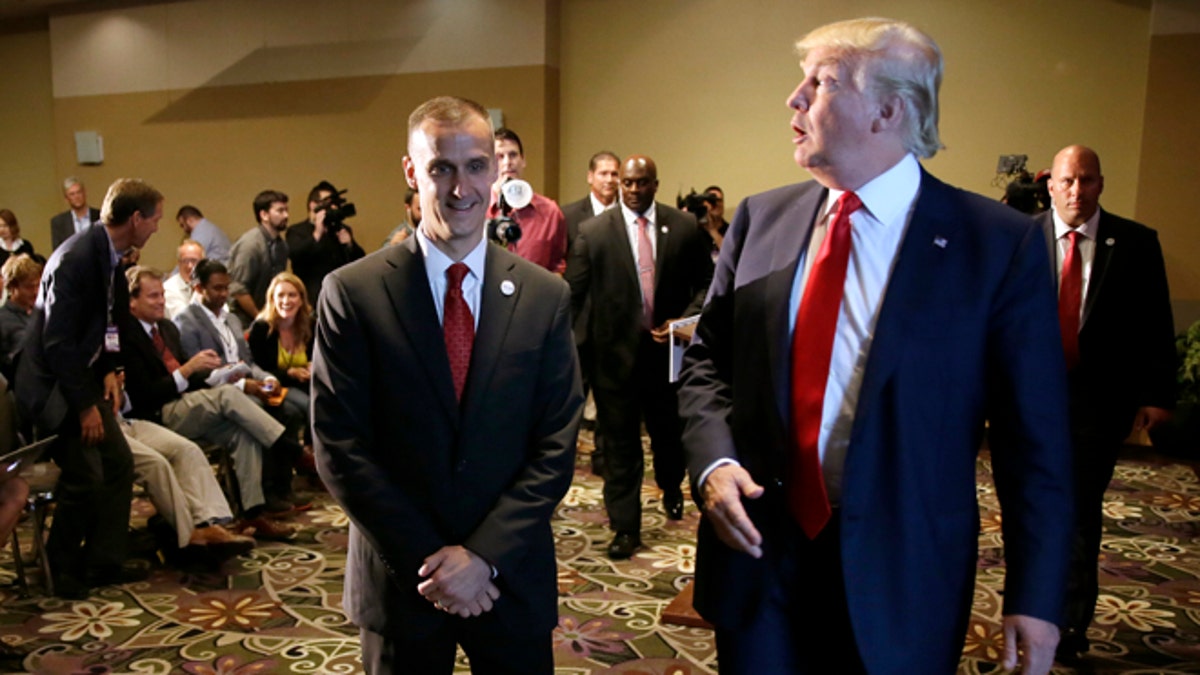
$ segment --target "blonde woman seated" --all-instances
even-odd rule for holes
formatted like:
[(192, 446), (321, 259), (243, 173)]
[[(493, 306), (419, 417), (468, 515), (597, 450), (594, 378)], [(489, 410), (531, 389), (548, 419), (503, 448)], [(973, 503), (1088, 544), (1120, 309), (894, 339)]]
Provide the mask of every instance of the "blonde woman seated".
[[(309, 385), (313, 344), (313, 317), (305, 285), (296, 275), (283, 271), (273, 278), (268, 288), (265, 306), (251, 325), (247, 339), (254, 363), (277, 378), (288, 390), (286, 399), (305, 410), (309, 410)], [(310, 428), (306, 422), (305, 429), (306, 444), (311, 442)]]

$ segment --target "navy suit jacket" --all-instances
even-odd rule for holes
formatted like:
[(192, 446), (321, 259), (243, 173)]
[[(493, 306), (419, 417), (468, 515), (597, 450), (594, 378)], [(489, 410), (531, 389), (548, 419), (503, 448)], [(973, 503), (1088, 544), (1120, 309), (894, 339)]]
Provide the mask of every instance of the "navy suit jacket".
[(493, 609), (474, 621), (503, 623), (510, 633), (546, 634), (557, 624), (557, 577), (550, 517), (572, 480), (577, 430), (583, 399), (570, 327), (569, 290), (559, 277), (497, 246), (488, 244), (477, 328), (463, 400), (456, 401), (445, 342), (416, 236), (328, 274), (320, 297), (312, 382), (312, 412), (316, 459), (321, 478), (352, 520), (343, 600), (346, 613), (360, 627), (387, 635), (424, 636), (453, 619), (419, 595), (417, 571), (425, 558), (446, 545), (463, 545), (495, 566), (500, 596)]
[[(1046, 251), (1040, 231), (1031, 221), (1005, 206), (949, 186), (922, 172), (920, 191), (882, 302), (861, 388), (845, 462), (840, 514), (842, 566), (853, 632), (869, 672), (954, 672), (960, 655), (971, 608), (979, 527), (975, 465), (986, 419), (990, 419), (993, 468), (1002, 509), (1007, 566), (1004, 613), (1032, 615), (1057, 623), (1061, 615), (1072, 521), (1070, 448), (1066, 420), (1065, 367), (1059, 338), (1055, 300), (1045, 280)], [(779, 554), (781, 538), (799, 531), (788, 522), (784, 482), (791, 453), (789, 300), (798, 260), (827, 191), (812, 181), (749, 197), (741, 204), (722, 248), (709, 298), (685, 360), (680, 400), (689, 470), (693, 481), (718, 458), (736, 459), (766, 491), (762, 498), (743, 502), (764, 539), (762, 559), (734, 552), (719, 541), (706, 517), (700, 526), (695, 607), (718, 627), (739, 627), (754, 615), (763, 597), (765, 572)]]
[[(69, 412), (75, 414), (101, 402), (103, 395), (103, 375), (114, 367), (116, 358), (102, 351), (105, 332), (110, 287), (114, 298), (128, 297), (112, 287), (113, 279), (112, 247), (105, 227), (99, 226), (71, 236), (54, 250), (44, 269), (36, 308), (30, 326), (22, 340), (14, 389), (23, 412), (47, 430), (56, 430)], [(118, 302), (114, 302), (113, 317), (123, 314)], [(100, 357), (91, 361), (98, 352)]]
[[(1177, 397), (1174, 328), (1164, 261), (1155, 230), (1101, 210), (1097, 233), (1095, 253), (1079, 334), (1080, 362), (1070, 375), (1070, 394), (1073, 431), (1099, 436), (1117, 444), (1129, 435), (1137, 408), (1145, 406), (1173, 409)], [(1052, 213), (1048, 211), (1035, 217), (1045, 234), (1048, 247), (1052, 288), (1058, 289), (1057, 250)]]
[[(56, 249), (64, 242), (75, 233), (74, 222), (71, 211), (69, 210), (53, 216), (50, 221), (51, 229), (52, 249)], [(100, 223), (100, 213), (98, 209), (89, 207), (90, 219), (93, 225)]]

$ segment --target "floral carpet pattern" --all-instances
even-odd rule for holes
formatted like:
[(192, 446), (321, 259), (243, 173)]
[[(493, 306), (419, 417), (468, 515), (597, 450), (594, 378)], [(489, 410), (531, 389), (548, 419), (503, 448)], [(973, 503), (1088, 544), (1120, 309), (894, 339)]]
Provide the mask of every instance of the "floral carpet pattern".
[[(216, 570), (182, 571), (162, 565), (145, 582), (96, 590), (86, 601), (69, 601), (42, 595), (34, 573), (30, 596), (23, 598), (11, 583), (13, 566), (8, 549), (0, 557), (0, 642), (25, 656), (0, 661), (0, 672), (243, 675), (262, 673), (360, 673), (357, 630), (340, 611), (348, 522), (344, 512), (321, 493), (313, 510), (295, 517), (303, 532), (294, 542), (266, 544)], [(584, 433), (573, 486), (558, 509), (554, 523), (559, 564), (560, 620), (553, 637), (557, 672), (570, 674), (687, 675), (718, 672), (712, 631), (660, 623), (662, 609), (691, 581), (695, 565), (694, 533), (699, 515), (690, 503), (681, 522), (666, 519), (651, 478), (643, 487), (643, 547), (630, 561), (613, 562), (603, 554), (609, 540), (599, 481), (589, 471), (590, 436)], [(1200, 481), (1190, 465), (1123, 460), (1106, 500), (1100, 603), (1089, 636), (1093, 645), (1086, 672), (1200, 673)], [(959, 670), (964, 673), (1000, 672), (1003, 567), (999, 512), (986, 455), (978, 462), (982, 529), (974, 609)], [(135, 518), (145, 517), (149, 504), (135, 502)], [(27, 544), (31, 532), (23, 525), (22, 540)], [(469, 670), (460, 654), (459, 671)]]

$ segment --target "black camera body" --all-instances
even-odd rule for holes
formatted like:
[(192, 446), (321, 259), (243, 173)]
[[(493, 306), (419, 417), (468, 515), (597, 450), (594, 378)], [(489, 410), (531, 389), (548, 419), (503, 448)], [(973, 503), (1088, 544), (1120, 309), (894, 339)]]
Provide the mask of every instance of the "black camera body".
[(697, 193), (693, 188), (689, 194), (677, 196), (677, 208), (685, 211), (695, 216), (698, 222), (703, 223), (707, 222), (709, 210), (710, 206), (715, 206), (717, 202), (717, 197), (709, 193)]
[(354, 204), (345, 200), (343, 196), (348, 190), (341, 190), (330, 195), (320, 207), (315, 210), (325, 213), (324, 225), (327, 231), (335, 234), (345, 227), (345, 219), (356, 216), (357, 212)]
[(503, 215), (499, 217), (488, 219), (486, 227), (488, 236), (490, 240), (506, 248), (508, 244), (514, 244), (521, 238), (522, 232), (520, 227), (509, 215)]

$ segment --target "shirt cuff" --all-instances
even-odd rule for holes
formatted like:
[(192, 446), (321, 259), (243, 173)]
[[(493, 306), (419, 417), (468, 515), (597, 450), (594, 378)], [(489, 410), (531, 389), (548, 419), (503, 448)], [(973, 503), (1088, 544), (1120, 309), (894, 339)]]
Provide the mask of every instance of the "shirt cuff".
[(182, 369), (177, 369), (172, 373), (178, 393), (184, 393), (188, 388), (189, 384), (187, 380), (180, 371)]
[(728, 465), (741, 466), (737, 460), (730, 458), (723, 458), (715, 461), (708, 466), (701, 474), (696, 483), (698, 489), (702, 490), (707, 477), (717, 468), (724, 465)]

